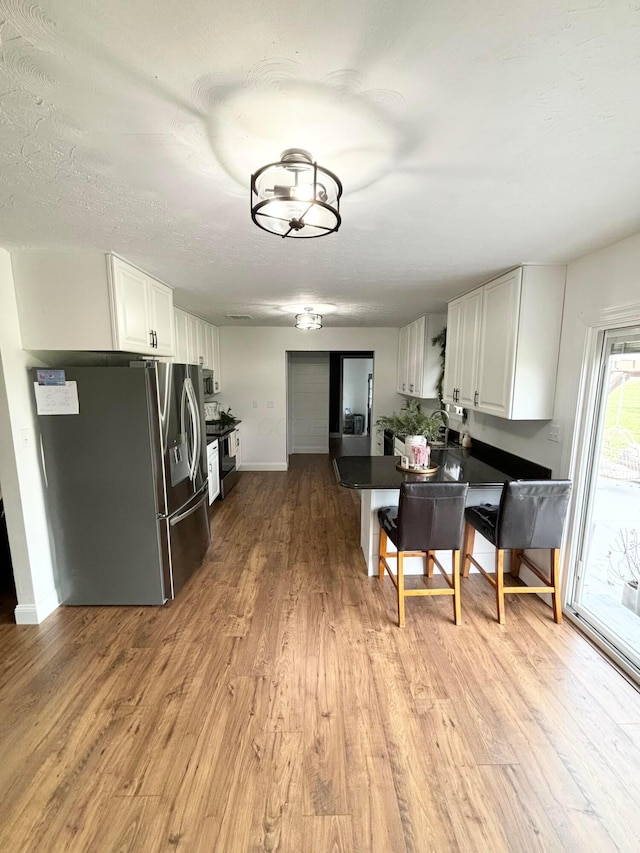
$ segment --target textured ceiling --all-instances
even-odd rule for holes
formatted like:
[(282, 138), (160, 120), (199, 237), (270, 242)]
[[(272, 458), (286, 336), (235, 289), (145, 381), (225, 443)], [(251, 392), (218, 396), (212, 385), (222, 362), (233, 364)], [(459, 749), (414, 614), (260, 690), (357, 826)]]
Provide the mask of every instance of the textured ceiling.
[[(289, 325), (293, 317), (282, 306), (325, 303), (325, 325), (398, 326), (427, 311), (444, 309), (446, 299), (518, 263), (565, 262), (589, 250), (640, 230), (640, 3), (615, 0), (450, 0), (446, 3), (397, 0), (337, 0), (266, 3), (259, 0), (108, 0), (42, 0), (38, 5), (21, 0), (0, 0), (0, 246), (113, 250), (176, 287), (176, 303), (222, 325), (234, 323), (225, 314), (250, 314), (259, 325)], [(341, 231), (317, 240), (283, 240), (255, 228), (249, 217), (249, 175), (290, 147), (304, 147), (344, 181)]]

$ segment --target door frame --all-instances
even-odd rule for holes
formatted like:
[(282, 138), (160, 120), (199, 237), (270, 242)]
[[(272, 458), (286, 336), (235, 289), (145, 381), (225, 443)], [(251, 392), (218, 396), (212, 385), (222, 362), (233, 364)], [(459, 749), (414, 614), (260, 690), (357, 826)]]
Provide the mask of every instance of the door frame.
[(566, 545), (562, 568), (564, 577), (563, 590), (564, 611), (571, 622), (577, 625), (590, 640), (610, 657), (618, 667), (634, 681), (638, 681), (638, 672), (612, 644), (585, 621), (568, 603), (569, 592), (574, 588), (581, 555), (584, 521), (587, 509), (591, 471), (591, 462), (598, 430), (597, 420), (593, 416), (598, 400), (605, 332), (640, 325), (640, 302), (629, 305), (603, 310), (591, 318), (586, 326), (580, 379), (578, 390), (574, 436), (570, 449), (569, 474), (573, 486), (565, 541)]

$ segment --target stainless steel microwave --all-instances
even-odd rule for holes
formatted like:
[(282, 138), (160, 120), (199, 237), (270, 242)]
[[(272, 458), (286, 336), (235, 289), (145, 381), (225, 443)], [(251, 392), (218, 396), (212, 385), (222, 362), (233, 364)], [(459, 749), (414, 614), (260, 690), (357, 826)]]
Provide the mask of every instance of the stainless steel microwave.
[(214, 371), (208, 369), (202, 370), (203, 395), (205, 398), (213, 396), (215, 394)]

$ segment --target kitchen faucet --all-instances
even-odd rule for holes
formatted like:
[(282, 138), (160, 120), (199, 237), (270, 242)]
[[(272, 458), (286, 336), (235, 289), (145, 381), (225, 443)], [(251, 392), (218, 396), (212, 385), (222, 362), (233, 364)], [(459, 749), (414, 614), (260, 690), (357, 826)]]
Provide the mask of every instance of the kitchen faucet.
[(443, 416), (444, 426), (445, 426), (444, 433), (444, 447), (446, 448), (448, 445), (449, 427), (450, 417), (448, 411), (445, 409), (440, 409), (433, 412), (432, 414), (435, 415), (439, 414)]

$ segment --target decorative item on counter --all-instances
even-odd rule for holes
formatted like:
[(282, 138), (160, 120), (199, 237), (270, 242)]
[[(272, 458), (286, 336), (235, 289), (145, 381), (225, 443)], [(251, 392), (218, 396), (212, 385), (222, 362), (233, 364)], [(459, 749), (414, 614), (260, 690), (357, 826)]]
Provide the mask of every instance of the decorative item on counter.
[(227, 426), (235, 424), (239, 420), (232, 414), (230, 406), (226, 411), (224, 410), (220, 411), (219, 419), (222, 426)]
[(425, 469), (429, 467), (430, 455), (430, 448), (427, 444), (421, 445), (416, 445), (418, 444), (412, 446), (414, 468)]
[(425, 467), (419, 460), (426, 458), (427, 441), (424, 435), (414, 435), (405, 437), (405, 451), (409, 461), (409, 467)]
[(467, 428), (462, 434), (461, 441), (461, 446), (464, 448), (470, 448), (472, 445), (472, 440)]
[(398, 438), (410, 436), (424, 436), (429, 442), (438, 438), (443, 421), (439, 415), (427, 415), (421, 411), (420, 404), (417, 400), (412, 400), (398, 413), (394, 412), (389, 416), (382, 416), (377, 419), (376, 424), (377, 429), (381, 431), (386, 429), (392, 431)]

